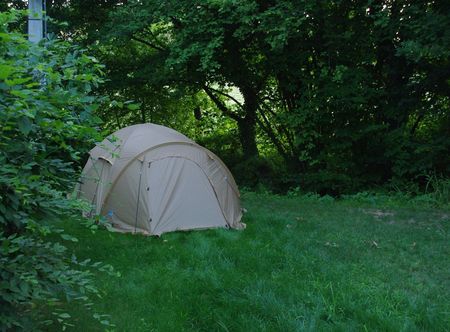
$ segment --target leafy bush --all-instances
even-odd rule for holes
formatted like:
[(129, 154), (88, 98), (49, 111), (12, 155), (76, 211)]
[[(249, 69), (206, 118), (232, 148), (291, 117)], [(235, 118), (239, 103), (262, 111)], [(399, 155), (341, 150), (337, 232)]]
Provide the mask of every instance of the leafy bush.
[(425, 178), (427, 178), (426, 193), (438, 204), (446, 205), (444, 204), (450, 205), (450, 179), (441, 176), (441, 177), (434, 174), (430, 174)]
[[(36, 330), (36, 320), (41, 318), (40, 313), (64, 299), (87, 299), (86, 294), (97, 292), (91, 280), (87, 262), (79, 263), (76, 258), (70, 256), (63, 245), (55, 241), (55, 235), (64, 240), (77, 240), (54, 228), (55, 221), (78, 214), (82, 204), (68, 198), (67, 193), (75, 184), (82, 154), (99, 138), (95, 127), (99, 122), (92, 114), (99, 106), (101, 99), (93, 95), (92, 90), (101, 83), (102, 66), (93, 58), (67, 43), (56, 40), (45, 41), (45, 45), (32, 45), (23, 35), (9, 31), (9, 24), (18, 20), (22, 14), (18, 12), (0, 13), (0, 239), (1, 243), (0, 260), (0, 330), (13, 329)], [(64, 329), (68, 323), (69, 314), (53, 309), (54, 320), (46, 320), (45, 324), (59, 322)], [(94, 267), (102, 265), (98, 262)]]

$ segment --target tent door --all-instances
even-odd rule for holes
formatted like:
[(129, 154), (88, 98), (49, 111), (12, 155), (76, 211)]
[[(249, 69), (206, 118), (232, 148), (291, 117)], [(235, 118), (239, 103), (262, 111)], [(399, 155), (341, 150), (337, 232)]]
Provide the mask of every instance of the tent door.
[(226, 227), (227, 224), (218, 202), (212, 186), (204, 172), (197, 164), (190, 160), (179, 157), (167, 157), (150, 163), (146, 175), (148, 199), (148, 208), (150, 212), (150, 225), (151, 233), (157, 235), (170, 231), (200, 228), (221, 227)]

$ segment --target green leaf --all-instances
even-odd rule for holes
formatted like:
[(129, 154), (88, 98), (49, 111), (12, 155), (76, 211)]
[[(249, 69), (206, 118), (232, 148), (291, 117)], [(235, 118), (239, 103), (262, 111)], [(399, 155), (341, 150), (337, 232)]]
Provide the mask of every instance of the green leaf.
[(24, 92), (27, 90), (14, 90), (10, 91), (11, 94), (18, 97), (26, 99), (28, 95), (28, 93)]
[(11, 73), (14, 72), (14, 67), (10, 65), (0, 64), (0, 80), (4, 80), (8, 78)]
[(12, 80), (6, 79), (5, 82), (6, 84), (10, 86), (19, 85), (28, 82), (33, 79), (30, 77), (24, 77), (26, 78), (22, 78), (10, 79)]
[(27, 117), (21, 117), (18, 121), (18, 127), (21, 132), (26, 136), (31, 132), (32, 128), (32, 124), (31, 120)]
[(134, 111), (139, 109), (140, 108), (140, 104), (128, 104), (127, 107), (128, 109)]
[(78, 242), (78, 239), (74, 237), (67, 234), (61, 234), (61, 238), (63, 238), (65, 240), (74, 242)]

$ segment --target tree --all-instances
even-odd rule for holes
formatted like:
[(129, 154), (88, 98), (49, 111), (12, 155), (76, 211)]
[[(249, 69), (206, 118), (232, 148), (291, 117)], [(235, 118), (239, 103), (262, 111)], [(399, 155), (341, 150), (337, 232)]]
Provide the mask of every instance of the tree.
[[(256, 134), (257, 111), (261, 92), (268, 83), (268, 74), (265, 69), (264, 59), (257, 45), (257, 35), (254, 30), (256, 16), (262, 8), (255, 2), (246, 3), (206, 1), (199, 4), (194, 1), (168, 1), (163, 3), (156, 1), (145, 1), (143, 2), (129, 2), (127, 6), (120, 7), (114, 15), (112, 36), (127, 40), (130, 39), (154, 49), (153, 57), (160, 57), (157, 79), (164, 75), (167, 84), (183, 85), (197, 91), (203, 89), (223, 114), (236, 121), (244, 154), (247, 158), (257, 155)], [(225, 92), (227, 87), (237, 87), (244, 98), (242, 104)], [(232, 104), (225, 102), (223, 98), (231, 100)], [(130, 24), (132, 16), (134, 21)]]
[[(447, 157), (449, 149), (448, 130), (449, 28), (448, 3), (440, 1), (426, 3), (414, 1), (328, 2), (280, 0), (228, 1), (167, 1), (143, 0), (119, 4), (109, 0), (107, 6), (115, 9), (105, 16), (101, 4), (94, 5), (91, 12), (100, 11), (106, 27), (103, 34), (94, 31), (103, 24), (94, 24), (85, 18), (71, 28), (72, 34), (89, 35), (84, 40), (97, 40), (102, 58), (108, 63), (112, 80), (106, 88), (112, 93), (138, 97), (147, 110), (138, 115), (126, 112), (125, 118), (146, 120), (152, 109), (163, 110), (168, 104), (171, 113), (178, 109), (191, 114), (200, 109), (191, 101), (205, 94), (221, 113), (235, 123), (245, 159), (249, 160), (261, 150), (266, 158), (274, 151), (283, 158), (283, 165), (289, 178), (287, 185), (300, 185), (322, 192), (339, 192), (356, 190), (395, 179), (410, 180), (428, 172), (449, 173)], [(72, 0), (72, 6), (77, 9), (79, 0)]]

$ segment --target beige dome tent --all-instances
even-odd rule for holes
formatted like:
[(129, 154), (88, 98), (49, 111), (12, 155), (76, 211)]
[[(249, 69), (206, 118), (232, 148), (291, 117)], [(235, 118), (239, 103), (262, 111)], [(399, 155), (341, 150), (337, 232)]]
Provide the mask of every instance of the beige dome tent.
[(174, 130), (154, 124), (140, 124), (121, 129), (106, 139), (90, 151), (90, 157), (83, 170), (79, 191), (82, 197), (92, 203), (93, 211), (110, 219), (114, 228), (120, 231), (159, 235), (169, 231), (222, 227), (241, 228), (245, 225), (240, 222), (242, 215), (238, 189), (231, 173), (217, 156)]

